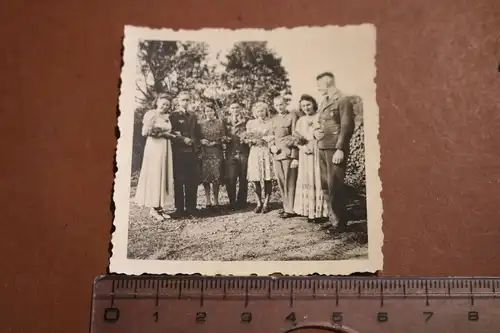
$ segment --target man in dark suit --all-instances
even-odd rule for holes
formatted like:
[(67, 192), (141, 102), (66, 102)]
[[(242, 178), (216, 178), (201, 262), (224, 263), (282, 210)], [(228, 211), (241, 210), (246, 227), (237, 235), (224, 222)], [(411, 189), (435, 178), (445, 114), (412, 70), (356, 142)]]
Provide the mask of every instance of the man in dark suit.
[(176, 212), (171, 215), (174, 217), (178, 217), (197, 214), (197, 190), (199, 182), (199, 165), (197, 156), (199, 145), (200, 136), (198, 120), (196, 115), (188, 110), (191, 95), (187, 92), (180, 92), (177, 97), (178, 108), (171, 114), (170, 119), (172, 126), (172, 131), (176, 136), (172, 143), (173, 159), (174, 187), (174, 192)]
[(323, 94), (324, 98), (319, 108), (319, 126), (315, 130), (314, 135), (318, 142), (322, 188), (328, 201), (330, 216), (330, 221), (334, 229), (342, 229), (347, 226), (347, 222), (345, 214), (345, 201), (346, 197), (344, 180), (347, 161), (349, 154), (349, 145), (354, 129), (354, 118), (353, 107), (348, 98), (342, 95), (335, 85), (335, 78), (333, 74), (329, 72), (318, 74), (317, 79), (318, 89)]
[(288, 111), (286, 103), (283, 97), (277, 96), (274, 100), (274, 106), (278, 114), (273, 117), (273, 126), (274, 144), (270, 148), (274, 156), (274, 168), (280, 190), (282, 197), (283, 209), (280, 213), (280, 217), (285, 219), (296, 215), (293, 209), (298, 172), (298, 151), (297, 147), (293, 146), (291, 138), (295, 130), (295, 127), (298, 117), (297, 113)]
[[(248, 120), (242, 113), (242, 105), (237, 101), (230, 103), (229, 110), (229, 118), (224, 122), (230, 139), (230, 141), (227, 145), (225, 160), (225, 166), (226, 188), (230, 203), (230, 208), (244, 208), (247, 203), (248, 188), (247, 173), (248, 164), (249, 146), (241, 141), (240, 136), (246, 129), (246, 124)], [(236, 193), (236, 188), (238, 184), (238, 193)]]

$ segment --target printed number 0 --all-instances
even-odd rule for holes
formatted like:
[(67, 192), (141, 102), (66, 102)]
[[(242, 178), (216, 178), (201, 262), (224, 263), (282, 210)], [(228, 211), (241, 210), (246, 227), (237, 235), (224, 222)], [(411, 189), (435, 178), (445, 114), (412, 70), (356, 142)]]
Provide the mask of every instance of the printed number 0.
[(104, 321), (107, 322), (113, 322), (113, 323), (118, 321), (120, 316), (120, 312), (118, 308), (106, 308), (104, 312)]

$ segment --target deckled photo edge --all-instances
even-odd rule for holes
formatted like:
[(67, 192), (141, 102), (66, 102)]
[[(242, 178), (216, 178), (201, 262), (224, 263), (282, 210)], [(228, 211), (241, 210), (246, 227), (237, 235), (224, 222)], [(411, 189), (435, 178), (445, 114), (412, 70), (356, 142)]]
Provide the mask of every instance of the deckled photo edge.
[[(199, 273), (207, 275), (220, 274), (246, 275), (251, 274), (265, 275), (275, 273), (301, 275), (317, 273), (324, 274), (345, 275), (357, 272), (366, 272), (373, 273), (383, 268), (383, 258), (382, 247), (383, 243), (382, 218), (383, 209), (381, 195), (382, 185), (379, 177), (380, 157), (380, 147), (378, 138), (379, 122), (379, 109), (376, 100), (376, 87), (375, 83), (376, 73), (376, 29), (373, 24), (363, 23), (364, 24), (338, 26), (334, 25), (268, 29), (219, 29), (211, 28), (196, 30), (177, 30), (162, 28), (154, 28), (126, 26), (123, 42), (123, 66), (121, 72), (121, 82), (119, 104), (120, 113), (118, 120), (120, 135), (117, 144), (116, 155), (117, 171), (115, 175), (113, 200), (115, 204), (115, 217), (113, 222), (115, 229), (111, 236), (112, 252), (109, 269), (111, 273), (141, 274), (145, 273), (154, 274)], [(133, 102), (135, 92), (134, 75), (136, 71), (136, 56), (139, 40), (144, 39), (204, 40), (208, 34), (237, 34), (238, 39), (246, 40), (266, 39), (266, 33), (306, 29), (323, 29), (326, 28), (342, 28), (365, 29), (372, 35), (373, 67), (373, 95), (364, 102), (373, 112), (363, 114), (365, 118), (366, 171), (367, 187), (369, 254), (369, 260), (307, 261), (237, 261), (229, 262), (207, 261), (181, 261), (137, 260), (127, 259), (128, 220), (129, 216), (133, 118), (134, 113)]]

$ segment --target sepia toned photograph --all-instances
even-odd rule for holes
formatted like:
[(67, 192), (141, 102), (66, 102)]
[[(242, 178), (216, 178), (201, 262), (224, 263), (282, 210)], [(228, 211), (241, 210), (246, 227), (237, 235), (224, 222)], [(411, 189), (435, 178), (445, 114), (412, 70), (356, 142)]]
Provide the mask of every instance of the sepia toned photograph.
[(356, 272), (375, 272), (383, 267), (382, 244), (383, 240), (381, 186), (379, 177), (380, 151), (378, 140), (379, 113), (376, 101), (376, 28), (368, 23), (362, 25), (233, 30), (223, 29), (179, 30), (142, 28), (127, 26), (125, 30), (118, 119), (119, 136), (116, 157), (117, 169), (113, 196), (115, 207), (110, 272), (133, 274), (191, 273), (237, 275), (282, 273), (287, 274), (348, 274)]

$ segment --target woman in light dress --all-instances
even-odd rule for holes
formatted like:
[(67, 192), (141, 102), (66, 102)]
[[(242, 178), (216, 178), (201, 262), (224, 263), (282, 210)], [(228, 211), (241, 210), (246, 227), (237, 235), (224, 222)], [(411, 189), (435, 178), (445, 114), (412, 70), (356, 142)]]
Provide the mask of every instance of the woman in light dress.
[(171, 217), (162, 209), (172, 197), (174, 193), (172, 150), (170, 139), (176, 137), (171, 132), (171, 124), (169, 118), (169, 112), (171, 104), (170, 99), (165, 95), (159, 95), (156, 100), (155, 105), (156, 109), (147, 111), (143, 119), (142, 135), (147, 137), (144, 149), (143, 160), (136, 192), (134, 202), (141, 206), (150, 208), (150, 215), (158, 220), (163, 220)]
[[(253, 211), (257, 213), (267, 213), (269, 210), (269, 203), (272, 191), (272, 181), (273, 177), (272, 170), (272, 155), (267, 144), (273, 139), (273, 125), (270, 116), (270, 110), (268, 105), (263, 102), (257, 102), (252, 109), (254, 119), (247, 121), (246, 129), (248, 136), (242, 140), (251, 146), (248, 159), (248, 168), (247, 177), (248, 181), (253, 182), (257, 206)], [(262, 197), (262, 182), (264, 185), (264, 200)]]
[(320, 162), (319, 164), (317, 142), (314, 138), (313, 131), (319, 120), (317, 112), (318, 106), (316, 100), (311, 96), (305, 94), (301, 96), (299, 103), (301, 111), (305, 114), (298, 119), (294, 135), (297, 137), (299, 152), (299, 161), (298, 174), (294, 204), (294, 210), (296, 214), (307, 217), (309, 222), (316, 222), (321, 219), (328, 217), (328, 205), (321, 186)]

